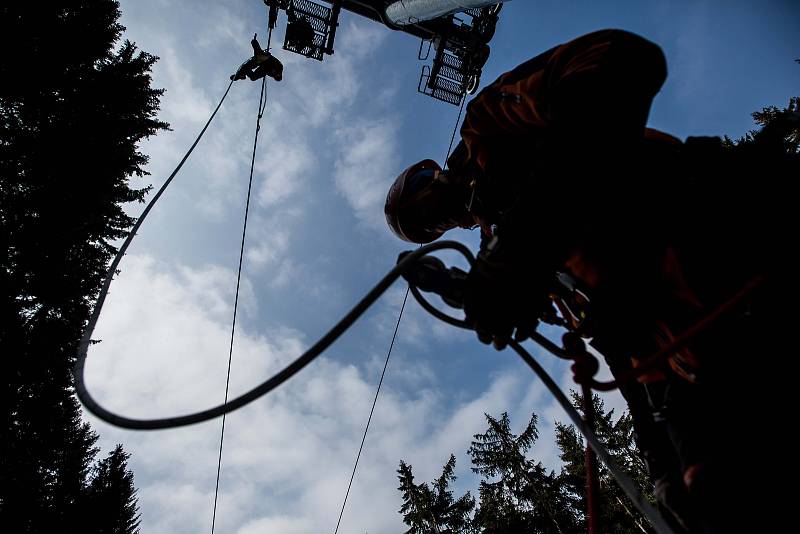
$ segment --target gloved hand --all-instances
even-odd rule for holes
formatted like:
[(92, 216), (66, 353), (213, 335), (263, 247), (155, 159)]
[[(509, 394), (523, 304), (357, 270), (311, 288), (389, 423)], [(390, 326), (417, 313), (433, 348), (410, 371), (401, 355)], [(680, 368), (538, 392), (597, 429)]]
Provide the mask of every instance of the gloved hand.
[(479, 254), (468, 276), (464, 294), (464, 308), (467, 320), (475, 330), (480, 341), (487, 344), (492, 343), (497, 350), (503, 350), (513, 336), (515, 340), (521, 341), (529, 337), (535, 330), (541, 313), (551, 305), (549, 295), (550, 280), (545, 274), (530, 266), (527, 262), (509, 258), (504, 261), (500, 260), (495, 250), (485, 250)]

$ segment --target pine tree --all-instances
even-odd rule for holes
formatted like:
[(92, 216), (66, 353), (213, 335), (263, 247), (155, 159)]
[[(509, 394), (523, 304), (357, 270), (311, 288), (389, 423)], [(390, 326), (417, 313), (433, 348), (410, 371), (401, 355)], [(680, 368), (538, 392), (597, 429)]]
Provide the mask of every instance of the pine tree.
[(80, 418), (79, 407), (72, 394), (71, 373), (78, 341), (114, 249), (112, 242), (124, 236), (133, 221), (122, 211), (125, 203), (142, 200), (147, 190), (129, 188), (130, 176), (143, 176), (147, 157), (139, 152), (136, 144), (168, 126), (155, 118), (162, 91), (151, 88), (150, 69), (157, 58), (138, 50), (130, 41), (117, 45), (122, 33), (118, 1), (109, 0), (69, 0), (57, 3), (25, 2), (4, 3), (0, 9), (0, 79), (0, 239), (0, 352), (4, 357), (0, 396), (0, 524), (8, 532), (85, 532), (79, 517), (79, 506), (94, 457), (97, 437)]
[(547, 473), (543, 466), (528, 459), (525, 455), (538, 438), (537, 417), (533, 414), (525, 429), (517, 436), (511, 432), (508, 414), (504, 412), (499, 420), (485, 414), (489, 427), (485, 433), (475, 435), (468, 452), (473, 464), (473, 471), (483, 477), (480, 486), (480, 503), (475, 515), (475, 523), (486, 533), (524, 532), (555, 533), (570, 531), (574, 522), (565, 501), (566, 496), (561, 489), (554, 473)]
[(96, 465), (93, 477), (88, 486), (84, 501), (87, 507), (85, 516), (88, 521), (87, 532), (94, 534), (135, 534), (139, 532), (140, 516), (138, 512), (138, 504), (133, 474), (127, 467), (128, 454), (123, 451), (122, 445), (118, 444), (114, 450), (103, 460)]
[[(595, 415), (595, 432), (599, 440), (603, 443), (618, 466), (627, 474), (650, 501), (654, 503), (653, 488), (644, 462), (637, 450), (634, 438), (632, 417), (627, 412), (614, 421), (614, 409), (606, 412), (603, 402), (597, 395), (593, 395), (593, 403)], [(600, 514), (599, 521), (602, 532), (635, 533), (648, 532), (652, 531), (647, 521), (638, 511), (618, 485), (611, 474), (602, 462), (598, 462), (600, 484), (599, 503), (598, 510)], [(584, 521), (586, 512), (586, 474), (584, 456), (585, 442), (574, 426), (556, 423), (556, 438), (563, 466), (559, 477), (570, 495), (570, 499), (577, 515)], [(573, 391), (573, 405), (582, 412), (582, 398)]]
[[(454, 478), (455, 457), (451, 455), (440, 478), (430, 484), (415, 484), (411, 467), (401, 460), (398, 472), (404, 503), (400, 510), (406, 524), (411, 527), (406, 534), (426, 534), (439, 532), (496, 534), (529, 533), (544, 533), (572, 534), (586, 531), (584, 444), (574, 427), (557, 423), (557, 441), (564, 464), (559, 473), (546, 470), (541, 463), (526, 457), (538, 437), (537, 418), (534, 413), (520, 435), (512, 433), (508, 413), (503, 413), (499, 419), (486, 414), (488, 428), (483, 434), (476, 434), (468, 451), (475, 473), (481, 475), (478, 506), (469, 493), (455, 500), (447, 487)], [(615, 421), (613, 411), (606, 412), (600, 398), (594, 397), (598, 438), (606, 445), (615, 460), (652, 501), (652, 489), (644, 465), (635, 447), (631, 417), (626, 413)], [(604, 532), (651, 532), (649, 525), (628, 500), (605, 467), (600, 466), (600, 522)], [(580, 400), (575, 394), (574, 403), (580, 408)]]
[(415, 484), (411, 466), (401, 460), (398, 475), (401, 484), (399, 488), (403, 495), (403, 505), (399, 511), (404, 517), (404, 522), (410, 527), (406, 534), (467, 534), (472, 532), (471, 514), (475, 506), (474, 498), (468, 492), (457, 499), (453, 499), (453, 494), (449, 487), (456, 478), (454, 474), (456, 459), (452, 454), (443, 468), (441, 476), (428, 485), (427, 483)]
[[(793, 155), (800, 155), (800, 96), (790, 97), (787, 107), (780, 108), (773, 105), (764, 107), (759, 111), (754, 111), (751, 115), (755, 123), (762, 129), (749, 131), (746, 135), (734, 141), (728, 135), (724, 136), (724, 144), (729, 148), (753, 144), (758, 137), (766, 131), (767, 135), (773, 137), (770, 141), (780, 147), (782, 153)], [(794, 61), (800, 64), (800, 58)]]

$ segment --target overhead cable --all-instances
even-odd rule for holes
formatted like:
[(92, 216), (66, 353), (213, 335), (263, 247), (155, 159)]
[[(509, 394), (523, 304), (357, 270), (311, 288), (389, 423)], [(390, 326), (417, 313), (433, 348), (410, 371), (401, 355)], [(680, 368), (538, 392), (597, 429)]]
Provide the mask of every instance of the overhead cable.
[[(267, 98), (266, 87), (266, 77), (263, 77), (261, 86), (251, 162), (245, 208), (237, 275), (230, 341), (225, 390), (224, 403), (228, 401), (232, 359), (238, 305), (247, 226), (254, 170), (254, 166), (257, 149), (260, 126), (260, 122), (266, 107)], [(226, 414), (223, 414), (222, 418), (215, 486), (211, 533), (214, 534), (218, 498), (223, 446), (225, 432)]]
[[(405, 307), (410, 288), (410, 285), (406, 290), (389, 348), (386, 356), (384, 365), (376, 391), (359, 448), (348, 485), (337, 522), (334, 534), (338, 534), (338, 532), (358, 465), (372, 418), (376, 404), (381, 388), (400, 323)], [(444, 162), (445, 166), (449, 157), (464, 107), (466, 100), (464, 96), (453, 129)]]

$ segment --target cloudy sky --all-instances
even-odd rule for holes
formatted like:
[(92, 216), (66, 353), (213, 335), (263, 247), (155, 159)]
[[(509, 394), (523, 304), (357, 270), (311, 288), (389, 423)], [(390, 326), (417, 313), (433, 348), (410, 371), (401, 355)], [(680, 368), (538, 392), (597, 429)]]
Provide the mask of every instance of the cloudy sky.
[[(273, 51), (285, 64), (284, 81), (268, 84), (269, 98), (259, 141), (231, 378), (232, 396), (254, 386), (312, 344), (394, 264), (398, 252), (409, 248), (386, 229), (381, 208), (386, 190), (400, 169), (426, 156), (442, 161), (458, 109), (415, 93), (420, 69), (417, 39), (344, 12), (334, 54), (320, 63), (281, 50), (285, 17), (273, 39)], [(87, 369), (89, 387), (106, 406), (132, 416), (154, 417), (178, 414), (217, 404), (223, 400), (236, 271), (259, 84), (238, 81), (198, 149), (141, 230), (115, 281), (95, 335), (104, 342), (91, 348)], [(700, 134), (741, 135), (753, 126), (748, 113), (768, 104), (784, 105), (800, 86), (800, 9), (795, 2), (514, 1), (504, 8), (483, 78), (484, 84), (533, 55), (588, 31), (612, 26), (634, 31), (662, 45), (671, 73), (651, 112), (651, 125), (682, 137)], [(398, 282), (337, 344), (281, 389), (231, 415), (227, 421), (216, 532), (247, 534), (333, 532), (405, 288)], [(517, 430), (536, 412), (544, 432), (531, 454), (553, 468), (559, 466), (552, 438), (553, 421), (566, 419), (536, 379), (510, 351), (496, 352), (477, 343), (471, 335), (436, 322), (411, 301), (406, 309), (340, 532), (394, 533), (403, 530), (395, 470), (401, 458), (412, 464), (418, 480), (432, 480), (452, 451), (457, 456), (460, 491), (475, 487), (465, 454), (472, 435), (484, 429), (483, 414), (508, 411)], [(165, 88), (161, 115), (173, 128), (142, 145), (152, 176), (136, 185), (160, 185), (190, 144), (226, 88), (229, 76), (248, 55), (253, 32), (266, 39), (266, 11), (260, 0), (122, 0), (126, 37), (161, 58), (154, 68), (154, 86)], [(210, 531), (220, 420), (171, 431), (134, 432), (115, 429), (90, 417), (106, 449), (121, 441), (132, 455), (145, 533), (192, 533)], [(534, 351), (549, 370), (568, 388), (568, 369), (555, 359)], [(461, 230), (455, 237), (475, 248), (478, 235)], [(621, 400), (612, 393), (606, 402), (619, 408)]]

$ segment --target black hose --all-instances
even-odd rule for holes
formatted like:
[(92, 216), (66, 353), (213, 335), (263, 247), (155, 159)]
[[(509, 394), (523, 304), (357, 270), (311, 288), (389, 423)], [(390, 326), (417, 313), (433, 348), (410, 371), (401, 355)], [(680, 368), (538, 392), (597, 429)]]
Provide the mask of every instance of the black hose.
[[(329, 331), (310, 348), (290, 364), (267, 380), (245, 393), (226, 403), (201, 411), (184, 415), (154, 419), (137, 419), (123, 416), (110, 411), (99, 404), (91, 395), (85, 385), (84, 377), (88, 343), (81, 347), (74, 369), (76, 393), (88, 411), (109, 424), (128, 429), (145, 430), (163, 429), (184, 426), (208, 420), (236, 410), (264, 395), (282, 384), (315, 359), (345, 332), (383, 293), (402, 273), (408, 266), (420, 257), (436, 250), (453, 249), (460, 252), (471, 261), (472, 255), (465, 245), (452, 241), (441, 241), (424, 246), (409, 254), (401, 261), (377, 284)], [(88, 340), (92, 333), (88, 328), (83, 337)]]

